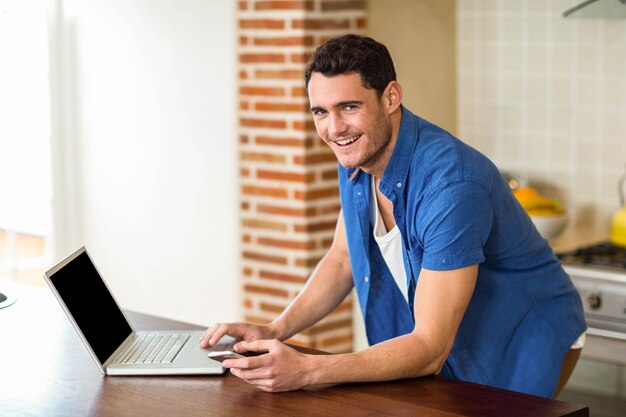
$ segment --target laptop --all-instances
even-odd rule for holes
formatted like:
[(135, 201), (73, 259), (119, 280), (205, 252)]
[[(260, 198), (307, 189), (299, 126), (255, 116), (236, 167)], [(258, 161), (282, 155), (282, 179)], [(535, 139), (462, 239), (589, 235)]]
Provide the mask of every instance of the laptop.
[(198, 340), (203, 333), (203, 330), (139, 331), (134, 330), (98, 272), (85, 248), (81, 247), (62, 261), (44, 273), (44, 277), (103, 375), (173, 375), (222, 374), (225, 370), (220, 362), (212, 360), (207, 356), (210, 351), (230, 350), (237, 340), (227, 335), (209, 350), (200, 348)]

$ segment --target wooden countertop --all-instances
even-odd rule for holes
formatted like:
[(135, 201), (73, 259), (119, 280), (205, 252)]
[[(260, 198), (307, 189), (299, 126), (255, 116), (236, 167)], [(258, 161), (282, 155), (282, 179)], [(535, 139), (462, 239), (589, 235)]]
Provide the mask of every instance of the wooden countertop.
[[(0, 281), (0, 290), (18, 298), (15, 304), (0, 311), (0, 414), (10, 416), (148, 416), (152, 417), (167, 416), (361, 416), (472, 416), (489, 417), (568, 416), (587, 417), (589, 412), (587, 407), (434, 376), (382, 383), (351, 384), (310, 389), (278, 394), (266, 393), (229, 374), (220, 376), (114, 377), (102, 376), (61, 309), (49, 290)], [(139, 328), (167, 329), (200, 328), (187, 324), (143, 314), (129, 312), (130, 320)]]

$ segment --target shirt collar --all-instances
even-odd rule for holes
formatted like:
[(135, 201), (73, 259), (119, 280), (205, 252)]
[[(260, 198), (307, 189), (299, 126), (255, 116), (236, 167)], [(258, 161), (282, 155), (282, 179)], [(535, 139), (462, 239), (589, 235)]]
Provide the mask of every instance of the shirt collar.
[(404, 188), (414, 150), (417, 143), (418, 134), (417, 117), (403, 106), (402, 107), (401, 124), (394, 150), (382, 177), (380, 184), (380, 189), (383, 194), (388, 195), (393, 188), (401, 189)]

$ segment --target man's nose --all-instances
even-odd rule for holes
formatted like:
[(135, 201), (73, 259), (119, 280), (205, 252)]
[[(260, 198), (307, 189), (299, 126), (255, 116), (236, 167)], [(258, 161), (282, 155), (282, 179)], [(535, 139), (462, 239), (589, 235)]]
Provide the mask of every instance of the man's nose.
[(347, 125), (341, 116), (336, 114), (330, 113), (329, 122), (329, 135), (332, 137), (338, 137), (347, 130)]

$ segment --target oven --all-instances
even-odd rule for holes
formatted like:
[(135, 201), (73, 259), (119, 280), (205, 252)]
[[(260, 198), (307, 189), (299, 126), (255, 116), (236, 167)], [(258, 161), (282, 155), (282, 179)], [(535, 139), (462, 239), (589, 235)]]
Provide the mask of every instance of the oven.
[(579, 391), (590, 392), (617, 399), (621, 401), (626, 400), (626, 248), (621, 248), (608, 243), (601, 243), (557, 254), (581, 297), (588, 329), (580, 361), (570, 382)]

